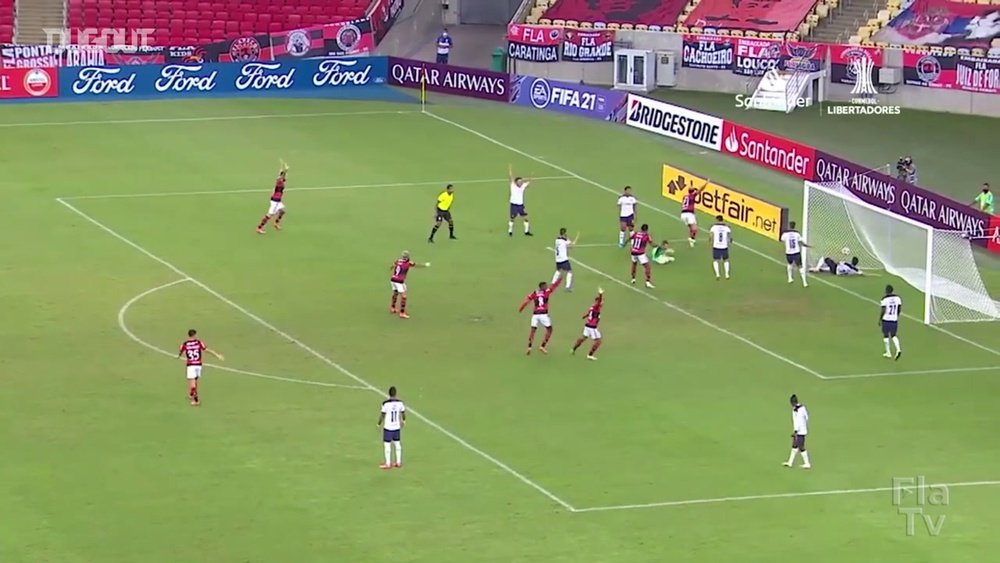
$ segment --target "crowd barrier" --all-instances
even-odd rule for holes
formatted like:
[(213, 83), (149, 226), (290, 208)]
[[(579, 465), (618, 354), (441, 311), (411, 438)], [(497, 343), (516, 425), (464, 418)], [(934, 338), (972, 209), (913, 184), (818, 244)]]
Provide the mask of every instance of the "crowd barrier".
[(379, 98), (364, 88), (396, 86), (495, 101), (613, 122), (715, 151), (804, 180), (819, 182), (839, 181), (862, 200), (933, 227), (968, 233), (976, 244), (1000, 254), (1000, 243), (993, 234), (1000, 233), (1000, 218), (810, 146), (696, 110), (634, 94), (528, 76), (513, 76), (489, 70), (451, 66), (391, 57), (350, 57), (261, 62), (0, 69), (0, 99), (23, 99), (61, 101), (121, 100), (136, 98), (236, 97), (248, 95), (321, 95), (339, 90), (357, 90), (364, 96)]

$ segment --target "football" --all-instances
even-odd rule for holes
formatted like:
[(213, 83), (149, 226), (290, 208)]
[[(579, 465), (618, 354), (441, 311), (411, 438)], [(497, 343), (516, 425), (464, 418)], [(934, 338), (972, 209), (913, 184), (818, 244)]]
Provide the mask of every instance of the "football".
[(845, 255), (845, 256), (850, 254), (850, 248), (846, 247), (843, 247), (841, 250), (842, 254)]

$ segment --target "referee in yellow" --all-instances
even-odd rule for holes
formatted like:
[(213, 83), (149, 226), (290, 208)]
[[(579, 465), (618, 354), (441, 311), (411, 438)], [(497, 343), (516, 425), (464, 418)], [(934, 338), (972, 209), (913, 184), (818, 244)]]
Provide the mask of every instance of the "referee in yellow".
[(454, 223), (450, 209), (451, 209), (454, 199), (454, 192), (452, 184), (448, 184), (442, 192), (438, 195), (435, 208), (435, 222), (427, 242), (433, 243), (435, 235), (443, 222), (447, 222), (449, 231), (449, 239), (455, 240), (457, 238), (454, 233)]

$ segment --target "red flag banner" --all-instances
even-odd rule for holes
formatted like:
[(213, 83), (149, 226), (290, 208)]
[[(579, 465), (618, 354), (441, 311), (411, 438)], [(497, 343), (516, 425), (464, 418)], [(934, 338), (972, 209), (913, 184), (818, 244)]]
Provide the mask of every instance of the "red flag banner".
[(539, 62), (555, 62), (559, 60), (560, 51), (565, 31), (559, 27), (525, 24), (510, 24), (508, 28), (507, 38), (508, 42), (508, 55), (511, 59)]
[(816, 4), (816, 0), (701, 0), (687, 18), (686, 26), (751, 30), (762, 32), (793, 32), (803, 22)]
[(883, 65), (883, 52), (881, 48), (846, 45), (830, 45), (831, 65), (831, 80), (836, 83), (854, 85), (857, 78), (853, 65), (857, 60), (868, 59), (872, 61), (875, 74)]

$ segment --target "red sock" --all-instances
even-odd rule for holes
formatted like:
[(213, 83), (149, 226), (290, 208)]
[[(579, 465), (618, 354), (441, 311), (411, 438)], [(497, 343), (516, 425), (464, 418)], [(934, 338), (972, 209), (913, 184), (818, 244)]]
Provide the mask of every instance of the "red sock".
[(696, 227), (694, 226), (690, 226), (689, 229), (689, 238), (694, 239), (696, 238), (698, 232)]
[(398, 293), (394, 292), (393, 292), (391, 300), (391, 308), (395, 309), (397, 304), (398, 297)]
[(633, 262), (631, 266), (631, 278), (634, 279), (635, 279), (636, 271), (636, 263)]
[(401, 295), (400, 298), (400, 311), (401, 313), (405, 312), (407, 303), (407, 299), (406, 295)]
[(647, 265), (644, 265), (645, 274), (645, 278), (647, 282), (651, 282), (651, 267), (649, 264), (645, 264)]
[(270, 216), (269, 215), (265, 215), (262, 219), (258, 226), (259, 229), (264, 227), (268, 222), (270, 220)]
[(590, 350), (588, 355), (594, 356), (592, 355), (594, 355), (601, 345), (601, 340), (595, 340)]
[(529, 335), (528, 342), (528, 346), (530, 349), (533, 345), (533, 343), (535, 335), (537, 329), (533, 326), (530, 330)]
[(281, 211), (278, 215), (275, 220), (275, 225), (279, 225), (282, 220), (285, 213), (284, 211)]
[(582, 344), (585, 340), (585, 338), (583, 337), (579, 337), (581, 338), (578, 338), (573, 347), (574, 351), (578, 349)]
[(546, 328), (546, 331), (545, 336), (541, 345), (543, 347), (545, 347), (548, 343), (551, 337), (553, 330), (550, 326), (549, 328)]

